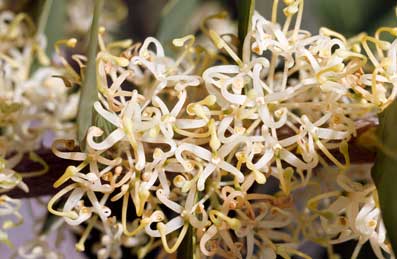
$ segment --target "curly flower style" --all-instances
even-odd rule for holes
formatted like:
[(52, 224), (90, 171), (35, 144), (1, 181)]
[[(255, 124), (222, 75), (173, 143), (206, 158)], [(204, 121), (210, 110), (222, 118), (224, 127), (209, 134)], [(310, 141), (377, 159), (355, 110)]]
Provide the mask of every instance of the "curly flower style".
[[(149, 36), (141, 46), (125, 41), (105, 45), (102, 39), (103, 29), (99, 35), (100, 51), (97, 56), (97, 84), (99, 99), (94, 106), (95, 113), (108, 125), (107, 129), (94, 125), (87, 131), (86, 152), (64, 151), (74, 147), (74, 143), (66, 140), (55, 141), (53, 152), (59, 157), (80, 162), (78, 166), (70, 166), (54, 186), (70, 183), (52, 198), (48, 205), (50, 212), (62, 217), (72, 226), (86, 222), (87, 226), (76, 246), (78, 250), (84, 250), (84, 242), (94, 226), (104, 233), (102, 249), (98, 250), (98, 257), (120, 258), (120, 251), (113, 245), (141, 244), (147, 240), (146, 245), (138, 247), (137, 254), (142, 257), (161, 243), (165, 253), (175, 253), (191, 228), (198, 244), (197, 254), (230, 258), (289, 258), (294, 255), (311, 258), (298, 250), (303, 240), (311, 240), (328, 247), (329, 254), (333, 256), (331, 245), (353, 239), (359, 241), (352, 258), (357, 257), (362, 244), (369, 240), (378, 258), (384, 258), (382, 251), (391, 254), (378, 207), (375, 188), (368, 174), (363, 185), (350, 171), (359, 169), (350, 166), (348, 141), (357, 135), (358, 121), (385, 109), (396, 96), (397, 54), (397, 41), (390, 43), (381, 39), (382, 32), (397, 35), (397, 28), (380, 28), (373, 37), (363, 34), (351, 39), (323, 27), (317, 36), (300, 29), (304, 0), (288, 1), (284, 10), (286, 20), (283, 25), (277, 24), (278, 1), (274, 1), (273, 14), (270, 22), (255, 12), (252, 21), (252, 29), (244, 41), (242, 58), (238, 57), (229, 39), (208, 28), (203, 29), (219, 50), (215, 56), (194, 44), (195, 38), (191, 35), (172, 41), (181, 50), (176, 59), (167, 57), (160, 42)], [(122, 199), (121, 213), (112, 211), (112, 203)], [(52, 206), (63, 197), (65, 204), (56, 210)], [(330, 174), (329, 185), (322, 188), (324, 175)], [(334, 156), (336, 148), (342, 154), (343, 162)], [(375, 46), (375, 55), (369, 45)]]
[[(72, 121), (76, 118), (79, 94), (74, 88), (65, 88), (61, 78), (69, 87), (74, 83), (73, 79), (78, 78), (62, 56), (62, 44), (72, 48), (76, 43), (74, 39), (66, 42), (61, 40), (57, 42), (55, 48), (58, 55), (58, 60), (65, 68), (60, 67), (56, 62), (50, 64), (50, 59), (45, 55), (46, 40), (29, 16), (23, 13), (15, 14), (6, 10), (9, 3), (1, 1), (0, 24), (0, 194), (6, 193), (17, 187), (28, 193), (29, 189), (24, 182), (24, 178), (43, 176), (48, 170), (48, 164), (35, 152), (55, 139), (74, 139), (76, 134), (76, 124)], [(1, 220), (0, 241), (12, 246), (7, 235), (7, 230), (18, 225), (22, 224), (23, 219), (18, 211), (21, 206), (21, 201), (11, 198), (6, 195), (0, 195)], [(54, 257), (55, 253), (48, 249), (44, 240), (37, 240), (37, 249), (23, 251), (21, 256), (26, 258), (47, 256)], [(25, 172), (20, 172), (18, 166), (28, 159), (37, 164), (39, 169), (35, 171)], [(120, 17), (125, 17), (125, 12), (120, 1), (112, 1), (116, 3), (108, 4), (106, 8), (119, 10)], [(115, 19), (108, 15), (104, 20), (106, 25), (113, 24)], [(73, 24), (69, 27), (79, 31), (84, 24)], [(79, 63), (79, 58), (86, 59), (77, 55), (72, 57)], [(14, 216), (17, 220), (13, 221)]]

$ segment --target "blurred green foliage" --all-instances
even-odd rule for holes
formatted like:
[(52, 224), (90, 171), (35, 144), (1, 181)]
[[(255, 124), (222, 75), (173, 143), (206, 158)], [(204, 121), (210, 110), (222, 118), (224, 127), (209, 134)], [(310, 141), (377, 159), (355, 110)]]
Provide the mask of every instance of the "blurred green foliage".
[(44, 32), (47, 37), (47, 45), (46, 52), (49, 56), (54, 50), (54, 46), (56, 41), (63, 38), (65, 34), (66, 12), (66, 0), (54, 0), (51, 7), (48, 18), (48, 22), (45, 27)]
[[(378, 150), (374, 167), (372, 169), (372, 176), (378, 190), (379, 201), (382, 213), (382, 216), (387, 230), (387, 234), (392, 246), (394, 253), (397, 254), (397, 202), (396, 198), (397, 194), (397, 189), (394, 185), (396, 184), (397, 180), (396, 170), (397, 166), (397, 156), (396, 152), (397, 142), (397, 135), (396, 131), (397, 121), (397, 103), (395, 100), (380, 116), (380, 124), (377, 130), (377, 134), (384, 148), (383, 150)], [(385, 150), (389, 150), (389, 152), (383, 152)], [(393, 153), (392, 155), (388, 153)]]
[(173, 39), (181, 37), (191, 32), (187, 32), (187, 26), (189, 21), (195, 10), (199, 5), (199, 0), (170, 0), (167, 4), (163, 9), (161, 15), (159, 27), (157, 35), (159, 41), (163, 43), (167, 54), (172, 56), (173, 52), (169, 50), (172, 48), (171, 42)]
[(313, 7), (311, 10), (318, 19), (321, 26), (325, 26), (349, 36), (357, 34), (363, 31), (369, 32), (370, 33), (374, 31), (376, 27), (380, 25), (386, 26), (397, 25), (394, 11), (395, 1), (387, 0), (315, 0), (317, 1), (311, 0)]

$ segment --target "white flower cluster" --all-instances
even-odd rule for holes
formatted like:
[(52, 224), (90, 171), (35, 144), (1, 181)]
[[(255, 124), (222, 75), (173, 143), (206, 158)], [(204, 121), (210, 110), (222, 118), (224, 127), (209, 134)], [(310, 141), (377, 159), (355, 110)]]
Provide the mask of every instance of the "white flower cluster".
[(353, 165), (347, 171), (342, 174), (333, 168), (326, 168), (319, 170), (319, 174), (313, 178), (313, 185), (309, 188), (310, 190), (301, 191), (297, 196), (307, 202), (307, 210), (303, 215), (301, 225), (303, 234), (307, 239), (315, 241), (328, 247), (329, 256), (333, 259), (332, 245), (342, 243), (351, 240), (358, 240), (355, 249), (351, 258), (358, 258), (359, 253), (363, 244), (369, 241), (377, 258), (385, 258), (383, 251), (390, 255), (391, 248), (386, 238), (386, 231), (380, 213), (375, 187), (371, 180), (370, 172), (371, 164), (364, 164), (362, 165)]
[(21, 214), (20, 215), (19, 210), (21, 206), (21, 201), (17, 199), (10, 198), (9, 196), (5, 195), (0, 195), (0, 217), (1, 221), (0, 236), (0, 242), (1, 242), (9, 246), (12, 246), (8, 236), (7, 231), (11, 228), (18, 226), (23, 223), (23, 218)]
[[(34, 24), (26, 14), (14, 14), (8, 11), (2, 11), (0, 15), (0, 193), (4, 193), (18, 187), (26, 192), (30, 189), (23, 181), (23, 177), (31, 177), (43, 175), (48, 169), (47, 163), (34, 152), (42, 146), (46, 135), (56, 138), (69, 138), (74, 137), (75, 125), (70, 121), (76, 116), (78, 93), (74, 95), (69, 95), (61, 80), (51, 77), (55, 75), (62, 75), (62, 69), (44, 66), (32, 71), (33, 63), (37, 60), (44, 65), (48, 65), (49, 61), (44, 52), (45, 40), (41, 35), (36, 36)], [(11, 198), (6, 195), (1, 195), (1, 206), (7, 206), (7, 213), (0, 215), (12, 214), (20, 216), (17, 210), (20, 206), (20, 201)], [(30, 172), (19, 172), (15, 169), (23, 159), (28, 159), (40, 165), (41, 169)], [(8, 239), (2, 237), (1, 240), (8, 243)], [(16, 224), (8, 224), (6, 229)], [(0, 235), (5, 235), (2, 231)]]
[[(25, 154), (30, 154), (30, 159), (41, 164), (46, 164), (33, 152), (43, 145), (44, 134), (51, 132), (57, 138), (74, 137), (74, 125), (69, 121), (76, 116), (77, 101), (78, 95), (69, 97), (61, 80), (51, 77), (63, 73), (59, 69), (48, 67), (42, 67), (32, 73), (31, 68), (36, 57), (45, 65), (49, 62), (43, 51), (43, 46), (40, 42), (41, 37), (33, 35), (34, 29), (29, 17), (24, 14), (15, 15), (9, 12), (5, 11), (0, 14), (0, 37), (2, 41), (0, 45), (0, 101), (0, 116), (1, 137), (0, 141), (1, 173), (0, 177), (2, 189), (10, 189), (19, 184), (23, 174), (16, 173), (13, 168), (19, 164)], [(24, 190), (28, 188), (23, 185)]]
[(38, 236), (33, 240), (29, 242), (18, 248), (17, 252), (18, 254), (18, 258), (29, 259), (37, 259), (41, 258), (50, 259), (61, 259), (65, 258), (61, 253), (57, 252), (54, 251), (53, 248), (49, 247), (48, 243), (45, 236)]
[[(103, 232), (102, 249), (97, 250), (99, 258), (120, 258), (120, 245), (140, 246), (137, 253), (142, 257), (161, 243), (165, 252), (173, 254), (188, 236), (189, 229), (194, 232), (197, 254), (230, 258), (289, 258), (293, 255), (310, 258), (297, 249), (304, 238), (328, 245), (355, 239), (359, 242), (352, 258), (357, 256), (361, 245), (369, 239), (378, 258), (384, 258), (381, 249), (390, 254), (372, 182), (361, 184), (346, 172), (350, 167), (348, 141), (357, 134), (356, 121), (381, 111), (395, 98), (397, 82), (397, 40), (391, 43), (381, 39), (381, 34), (387, 32), (396, 37), (397, 28), (380, 28), (374, 37), (362, 34), (350, 40), (324, 27), (317, 36), (300, 29), (304, 0), (290, 0), (283, 10), (287, 20), (282, 26), (276, 22), (278, 0), (274, 3), (272, 22), (254, 13), (252, 27), (243, 44), (241, 59), (228, 39), (210, 29), (205, 31), (220, 51), (215, 57), (195, 44), (192, 35), (172, 41), (181, 51), (176, 60), (166, 56), (162, 46), (156, 39), (148, 37), (142, 45), (123, 46), (129, 42), (120, 42), (104, 45), (100, 34), (100, 51), (97, 57), (97, 86), (100, 93), (93, 110), (106, 121), (108, 131), (94, 125), (87, 131), (86, 152), (64, 151), (75, 146), (73, 142), (65, 140), (54, 141), (53, 150), (58, 157), (81, 162), (76, 166), (70, 165), (54, 187), (70, 182), (52, 198), (48, 205), (50, 212), (63, 217), (69, 225), (88, 224), (76, 247), (83, 251), (85, 240), (94, 226)], [(325, 193), (323, 189), (312, 191), (308, 186), (319, 184), (318, 175), (327, 173), (317, 168), (330, 164), (336, 166), (338, 176), (330, 179), (335, 186)], [(121, 213), (112, 209), (113, 203), (122, 199)], [(302, 193), (308, 197), (306, 204), (298, 204)], [(53, 205), (60, 199), (66, 200), (56, 211)], [(339, 153), (345, 158), (341, 162), (334, 154)], [(370, 42), (377, 53), (371, 52)]]

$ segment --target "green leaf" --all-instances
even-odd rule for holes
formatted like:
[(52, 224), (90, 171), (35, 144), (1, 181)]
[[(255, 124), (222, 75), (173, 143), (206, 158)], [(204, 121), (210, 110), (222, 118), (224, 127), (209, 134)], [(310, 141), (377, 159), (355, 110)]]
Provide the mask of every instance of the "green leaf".
[(395, 1), (383, 1), (381, 5), (379, 1), (373, 0), (361, 1), (363, 0), (331, 0), (333, 1), (325, 0), (319, 0), (317, 1), (313, 1), (313, 10), (317, 11), (313, 14), (319, 19), (322, 26), (328, 27), (339, 32), (346, 36), (353, 36), (363, 31), (370, 32), (374, 29), (377, 29), (376, 24), (380, 24), (384, 26), (386, 24), (380, 22), (387, 13), (392, 13), (394, 18), (394, 9)]
[(181, 37), (188, 33), (187, 28), (188, 22), (198, 5), (199, 0), (171, 0), (164, 8), (162, 12), (162, 16), (160, 20), (160, 26), (157, 35), (157, 37), (161, 43), (163, 43), (167, 55), (172, 55), (171, 47), (171, 43), (173, 39)]
[(239, 45), (239, 53), (241, 58), (242, 56), (242, 50), (244, 41), (247, 34), (251, 29), (251, 22), (252, 18), (255, 8), (255, 0), (237, 0), (238, 16), (238, 35), (240, 44)]
[(47, 23), (45, 27), (44, 32), (47, 38), (47, 42), (46, 53), (50, 58), (54, 51), (54, 46), (56, 41), (63, 38), (65, 34), (65, 27), (64, 27), (66, 20), (66, 0), (55, 0), (52, 4), (49, 13)]
[(87, 133), (88, 128), (92, 125), (93, 119), (93, 105), (98, 98), (97, 88), (96, 81), (96, 60), (98, 41), (98, 37), (99, 19), (101, 12), (103, 6), (104, 0), (95, 0), (94, 14), (90, 31), (89, 42), (87, 54), (88, 58), (85, 74), (84, 81), (82, 85), (81, 93), (80, 97), (77, 121), (78, 127), (78, 137), (80, 145), (83, 149), (85, 143), (84, 140)]
[(397, 180), (397, 159), (396, 155), (392, 154), (397, 148), (397, 133), (396, 129), (397, 123), (397, 103), (395, 100), (388, 108), (384, 110), (380, 116), (380, 124), (377, 130), (377, 134), (383, 146), (382, 150), (378, 150), (375, 164), (372, 169), (372, 175), (378, 191), (379, 201), (383, 219), (387, 230), (387, 234), (393, 248), (394, 254), (397, 254), (397, 219), (397, 190), (396, 186)]
[(42, 8), (40, 13), (39, 22), (38, 20), (37, 34), (43, 34), (48, 23), (48, 19), (51, 11), (52, 3), (53, 5), (53, 0), (44, 0), (44, 3), (42, 3)]
[(30, 68), (30, 73), (34, 72), (42, 65), (48, 65), (51, 57), (53, 53), (55, 41), (63, 37), (64, 33), (64, 26), (66, 18), (65, 4), (65, 0), (41, 0), (43, 1), (38, 1), (39, 3), (38, 9), (40, 9), (40, 14), (37, 23), (37, 27), (36, 36), (45, 35), (47, 41), (47, 45), (45, 50), (41, 51), (38, 55), (33, 61)]

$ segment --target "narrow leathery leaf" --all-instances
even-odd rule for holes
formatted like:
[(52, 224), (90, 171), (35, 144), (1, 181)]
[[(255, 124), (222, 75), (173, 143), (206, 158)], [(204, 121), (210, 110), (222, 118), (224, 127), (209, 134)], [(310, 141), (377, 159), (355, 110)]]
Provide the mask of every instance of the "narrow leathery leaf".
[[(49, 36), (50, 35), (46, 34), (46, 29), (49, 24), (49, 17), (51, 13), (54, 1), (52, 0), (42, 0), (44, 1), (40, 1), (39, 10), (40, 10), (40, 14), (38, 18), (37, 25), (37, 29), (35, 33), (36, 37), (36, 38), (39, 42), (44, 35), (48, 40)], [(40, 64), (43, 65), (49, 65), (50, 61), (47, 56), (50, 53), (46, 52), (44, 54), (44, 50), (40, 49), (35, 50), (37, 51), (37, 56), (32, 60), (30, 65), (29, 72), (30, 74), (34, 72), (39, 68)], [(62, 26), (62, 24), (58, 24), (58, 26)], [(48, 48), (48, 43), (47, 46)]]
[(86, 68), (85, 73), (84, 81), (82, 85), (81, 93), (80, 97), (78, 113), (77, 121), (78, 125), (78, 137), (81, 148), (84, 146), (84, 140), (87, 133), (88, 128), (92, 125), (93, 119), (93, 106), (94, 102), (98, 99), (98, 95), (96, 83), (96, 60), (98, 41), (99, 17), (103, 6), (104, 0), (96, 0), (95, 3), (94, 14), (90, 31), (89, 39), (89, 43), (87, 53), (88, 59)]
[(53, 2), (44, 31), (45, 36), (46, 35), (47, 40), (46, 53), (50, 58), (54, 51), (54, 46), (56, 41), (63, 38), (65, 33), (64, 31), (65, 29), (64, 25), (66, 21), (66, 0), (57, 0)]
[[(396, 170), (397, 166), (397, 161), (396, 156), (391, 157), (391, 154), (385, 154), (382, 150), (378, 150), (375, 164), (372, 169), (372, 175), (378, 191), (379, 201), (385, 226), (387, 230), (387, 234), (395, 254), (397, 254), (397, 223), (396, 219), (397, 211), (397, 190), (396, 186), (397, 180), (397, 174)], [(386, 149), (396, 151), (397, 155), (397, 133), (395, 129), (397, 125), (397, 103), (395, 100), (380, 116), (380, 124), (377, 131), (377, 134), (382, 145), (384, 145)]]
[(45, 0), (43, 4), (39, 19), (38, 24), (37, 31), (37, 35), (43, 34), (45, 30), (48, 23), (49, 17), (51, 10), (53, 2), (53, 0)]
[(255, 0), (237, 0), (238, 16), (238, 26), (239, 48), (239, 53), (241, 58), (244, 40), (248, 32), (250, 31), (251, 27), (251, 22), (252, 18), (255, 8)]
[(186, 21), (189, 21), (196, 8), (198, 7), (199, 0), (171, 0), (164, 8), (162, 12), (162, 16), (160, 22), (160, 26), (157, 35), (157, 37), (164, 45), (167, 55), (172, 55), (171, 46), (173, 39), (181, 37), (187, 34), (188, 24)]
[(195, 238), (194, 231), (192, 227), (193, 226), (189, 226), (185, 237), (177, 251), (177, 259), (191, 259), (195, 258)]

